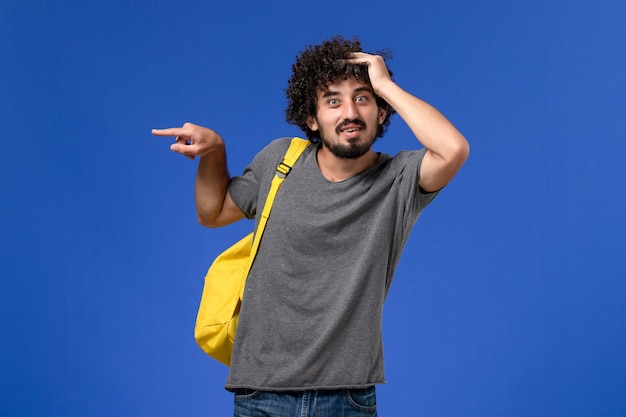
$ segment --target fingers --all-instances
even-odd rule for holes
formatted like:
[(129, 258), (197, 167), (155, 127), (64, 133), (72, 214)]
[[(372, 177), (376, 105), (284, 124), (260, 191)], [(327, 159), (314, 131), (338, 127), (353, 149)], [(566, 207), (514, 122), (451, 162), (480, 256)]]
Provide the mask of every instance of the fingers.
[(171, 151), (182, 154), (191, 160), (195, 159), (194, 149), (189, 148), (194, 142), (191, 136), (192, 132), (191, 132), (193, 124), (189, 123), (185, 123), (183, 127), (177, 128), (154, 129), (150, 130), (153, 135), (163, 137), (170, 137), (175, 136), (175, 142), (170, 147)]
[(175, 143), (179, 143), (185, 145), (190, 145), (194, 143), (193, 139), (189, 136), (176, 136), (176, 138)]
[(373, 55), (361, 52), (353, 52), (347, 57), (349, 58), (344, 59), (344, 62), (348, 63), (357, 64), (362, 64), (371, 65), (371, 61), (376, 57)]
[(183, 155), (192, 160), (196, 159), (195, 158), (195, 153), (193, 149), (192, 151), (190, 144), (186, 144), (185, 142), (176, 142), (170, 146), (170, 150), (174, 152), (179, 153)]
[(199, 147), (195, 141), (192, 138), (183, 136), (177, 136), (175, 142), (170, 145), (170, 150), (174, 152), (182, 154), (193, 160), (199, 151)]
[(186, 156), (191, 159), (194, 159), (194, 156), (188, 154), (189, 150), (185, 148), (193, 143), (191, 138), (185, 128), (186, 127), (176, 128), (154, 129), (151, 130), (151, 133), (156, 136), (165, 137), (175, 137), (175, 142), (170, 146), (170, 150), (174, 152), (180, 153)]
[(379, 55), (374, 55), (366, 53), (360, 52), (353, 52), (348, 58), (344, 59), (344, 63), (366, 65), (369, 67), (376, 67), (381, 66), (386, 67), (386, 65), (383, 57)]
[(368, 73), (372, 86), (377, 94), (379, 94), (379, 90), (383, 84), (387, 83), (391, 78), (390, 74), (387, 68), (384, 58), (380, 55), (376, 55), (360, 52), (354, 52), (343, 61), (350, 64), (365, 65), (368, 67)]
[(152, 129), (151, 133), (156, 136), (164, 136), (189, 137), (193, 135), (197, 131), (200, 126), (194, 124), (189, 122), (185, 122), (182, 127), (174, 128), (156, 129)]
[(348, 58), (344, 59), (344, 62), (349, 64), (364, 65), (368, 67), (368, 71), (371, 77), (373, 74), (376, 78), (377, 75), (383, 76), (387, 75), (388, 71), (383, 57), (378, 55), (373, 55), (361, 52), (353, 52)]
[(156, 136), (178, 136), (182, 134), (182, 132), (183, 128), (167, 128), (165, 129), (153, 129), (152, 128), (151, 133)]
[(161, 129), (152, 129), (152, 134), (156, 136), (167, 137), (175, 137), (175, 142), (170, 147), (171, 151), (182, 154), (193, 160), (197, 156), (201, 157), (205, 155), (217, 146), (223, 146), (223, 142), (220, 136), (211, 129), (187, 122), (182, 127)]

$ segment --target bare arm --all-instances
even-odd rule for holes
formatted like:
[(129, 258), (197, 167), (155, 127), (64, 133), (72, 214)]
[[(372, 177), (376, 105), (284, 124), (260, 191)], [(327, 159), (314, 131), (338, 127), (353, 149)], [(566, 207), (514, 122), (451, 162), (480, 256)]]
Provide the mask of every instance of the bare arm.
[(440, 189), (450, 182), (467, 158), (469, 154), (469, 144), (462, 134), (439, 111), (429, 104), (405, 91), (392, 80), (382, 57), (361, 53), (354, 53), (353, 58), (346, 61), (356, 63), (367, 63), (369, 67), (368, 72), (374, 91), (391, 105), (407, 124), (415, 136), (427, 150), (421, 165), (419, 186), (426, 191), (435, 191)]
[(220, 135), (210, 129), (190, 123), (185, 123), (181, 128), (153, 129), (152, 133), (157, 136), (176, 136), (176, 142), (170, 146), (171, 150), (184, 155), (191, 159), (200, 156), (195, 186), (195, 197), (198, 220), (201, 224), (210, 227), (218, 227), (226, 225), (243, 218), (243, 214), (232, 200), (228, 192), (228, 186), (230, 179), (226, 163), (225, 145)]

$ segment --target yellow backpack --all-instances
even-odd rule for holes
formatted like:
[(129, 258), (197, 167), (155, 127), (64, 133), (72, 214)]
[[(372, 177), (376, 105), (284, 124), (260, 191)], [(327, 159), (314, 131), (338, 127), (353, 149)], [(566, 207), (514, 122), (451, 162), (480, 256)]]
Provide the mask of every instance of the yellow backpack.
[(265, 226), (270, 214), (275, 196), (282, 182), (304, 150), (310, 145), (310, 141), (299, 138), (293, 138), (282, 162), (277, 167), (262, 213), (256, 233), (249, 234), (222, 253), (216, 258), (206, 274), (202, 296), (196, 320), (194, 336), (196, 341), (202, 350), (210, 356), (229, 367), (234, 343), (240, 307), (244, 292), (246, 280), (258, 249)]

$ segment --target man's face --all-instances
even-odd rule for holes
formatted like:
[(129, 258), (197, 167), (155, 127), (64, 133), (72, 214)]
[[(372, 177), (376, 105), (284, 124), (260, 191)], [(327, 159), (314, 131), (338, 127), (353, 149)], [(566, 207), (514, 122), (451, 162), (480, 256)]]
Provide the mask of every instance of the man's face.
[(378, 108), (375, 97), (370, 84), (350, 77), (345, 80), (340, 79), (327, 85), (327, 90), (317, 90), (317, 115), (309, 117), (308, 124), (313, 131), (319, 130), (323, 146), (337, 157), (348, 159), (355, 159), (367, 153), (376, 139), (378, 127), (384, 119), (386, 114), (384, 110)]

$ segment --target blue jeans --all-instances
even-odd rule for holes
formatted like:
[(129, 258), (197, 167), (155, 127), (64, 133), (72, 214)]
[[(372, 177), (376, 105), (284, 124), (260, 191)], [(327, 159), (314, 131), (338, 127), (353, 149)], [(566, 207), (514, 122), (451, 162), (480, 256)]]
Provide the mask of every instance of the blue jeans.
[(234, 396), (235, 408), (234, 417), (373, 417), (377, 417), (375, 386), (363, 389), (350, 389), (290, 392), (272, 392), (248, 390), (236, 390)]

